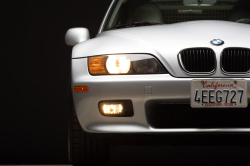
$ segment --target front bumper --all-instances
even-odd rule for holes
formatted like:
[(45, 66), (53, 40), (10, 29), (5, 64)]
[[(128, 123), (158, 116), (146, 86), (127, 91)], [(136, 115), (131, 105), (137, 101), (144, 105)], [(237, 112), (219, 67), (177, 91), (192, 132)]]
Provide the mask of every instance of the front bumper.
[[(204, 129), (194, 128), (157, 129), (150, 126), (146, 117), (145, 107), (147, 102), (156, 100), (163, 101), (166, 103), (190, 103), (190, 85), (192, 78), (175, 78), (168, 74), (146, 75), (133, 75), (99, 76), (91, 76), (88, 71), (87, 62), (87, 58), (83, 58), (81, 59), (72, 59), (72, 90), (74, 86), (89, 85), (89, 92), (81, 93), (73, 93), (73, 97), (78, 119), (84, 131), (92, 133), (172, 133), (195, 132), (250, 132), (250, 128), (208, 128)], [(134, 112), (134, 117), (106, 117), (100, 114), (98, 107), (98, 102), (104, 100), (125, 100), (127, 99), (132, 100)], [(145, 93), (146, 87), (151, 87), (151, 93)], [(247, 98), (250, 103), (250, 91), (248, 87)], [(250, 78), (244, 78), (247, 82), (249, 88), (250, 86)], [(203, 79), (210, 79), (208, 77)]]

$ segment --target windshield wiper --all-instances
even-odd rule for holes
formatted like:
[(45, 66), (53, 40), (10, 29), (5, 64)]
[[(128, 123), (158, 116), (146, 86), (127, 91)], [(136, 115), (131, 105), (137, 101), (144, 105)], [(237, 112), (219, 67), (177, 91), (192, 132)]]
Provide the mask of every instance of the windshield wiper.
[(149, 22), (135, 22), (128, 24), (116, 25), (108, 30), (111, 30), (124, 28), (136, 27), (141, 26), (156, 25), (160, 25), (163, 23)]

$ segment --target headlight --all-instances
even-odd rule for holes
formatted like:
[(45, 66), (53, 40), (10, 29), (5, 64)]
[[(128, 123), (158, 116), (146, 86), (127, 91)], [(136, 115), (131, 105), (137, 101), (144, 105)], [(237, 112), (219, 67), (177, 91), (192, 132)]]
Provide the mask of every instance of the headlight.
[(166, 69), (162, 66), (156, 58), (150, 55), (145, 54), (121, 54), (119, 55), (108, 55), (92, 57), (89, 58), (89, 63), (88, 65), (90, 74), (95, 75), (99, 75), (118, 74), (164, 74), (168, 73)]

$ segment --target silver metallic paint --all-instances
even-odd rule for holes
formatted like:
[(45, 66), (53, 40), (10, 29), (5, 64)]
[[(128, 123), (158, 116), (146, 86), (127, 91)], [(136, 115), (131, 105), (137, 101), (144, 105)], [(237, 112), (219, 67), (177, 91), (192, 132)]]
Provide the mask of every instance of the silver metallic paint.
[(90, 37), (89, 32), (87, 28), (72, 28), (70, 29), (66, 32), (65, 39), (66, 44), (70, 46), (75, 46), (75, 45), (85, 41), (89, 39)]

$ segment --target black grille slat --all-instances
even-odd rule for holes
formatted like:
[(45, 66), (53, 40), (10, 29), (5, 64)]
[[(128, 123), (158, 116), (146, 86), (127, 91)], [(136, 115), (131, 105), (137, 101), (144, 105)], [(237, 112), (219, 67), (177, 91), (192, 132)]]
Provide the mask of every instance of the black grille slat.
[(250, 107), (244, 108), (191, 108), (189, 104), (169, 104), (154, 104), (150, 110), (148, 110), (147, 117), (149, 123), (152, 127), (157, 128), (214, 128), (250, 128)]
[[(239, 61), (243, 61), (242, 52), (242, 50), (239, 51), (240, 53)], [(244, 71), (243, 65), (244, 63), (241, 65), (239, 65), (239, 71)]]
[[(206, 52), (206, 61), (209, 62), (209, 57), (208, 50), (204, 51)], [(207, 62), (206, 65), (207, 69), (209, 66), (209, 64)]]
[(227, 64), (223, 61), (222, 60), (223, 66)]
[(233, 59), (233, 67), (234, 65), (233, 71), (236, 71), (236, 63), (234, 63), (236, 60), (236, 56), (233, 56), (236, 54), (236, 50), (231, 51), (234, 53), (232, 53)]
[(204, 54), (202, 54), (202, 50), (199, 50), (200, 60), (200, 62), (201, 68), (200, 68), (202, 72), (202, 68), (204, 65), (203, 66), (204, 61), (204, 59), (203, 61), (201, 56), (203, 55), (204, 57)]
[(250, 53), (248, 51), (247, 55), (246, 60), (247, 58), (247, 69), (249, 69), (249, 58), (250, 54), (249, 56)]
[(195, 50), (191, 51), (193, 52), (194, 58), (195, 59), (194, 63), (196, 64), (195, 67), (195, 71), (198, 71), (198, 63), (196, 54)]
[(227, 73), (245, 73), (249, 72), (250, 68), (249, 63), (250, 65), (250, 60), (249, 56), (250, 52), (250, 49), (244, 48), (227, 48), (223, 50), (221, 59), (222, 61), (221, 63), (223, 71)]
[[(246, 61), (246, 53), (245, 55), (246, 52), (244, 50), (243, 55), (243, 61)], [(246, 70), (246, 65), (247, 64), (243, 63), (243, 70)]]
[(209, 48), (193, 48), (191, 49), (187, 49), (180, 52), (180, 56), (181, 55), (179, 60), (181, 61), (183, 66), (182, 66), (185, 71), (191, 73), (209, 73), (215, 70), (216, 64), (215, 55), (213, 51)]
[(208, 62), (209, 66), (208, 64), (208, 70), (210, 68), (211, 64), (211, 59), (213, 59), (209, 56), (211, 56), (211, 52), (208, 50), (209, 59), (208, 60), (209, 64)]
[[(202, 55), (200, 51), (201, 50), (197, 50), (197, 53), (199, 57), (198, 60), (199, 58), (199, 64), (198, 62), (199, 66), (199, 72), (203, 71), (202, 70), (202, 63), (204, 60), (203, 61), (201, 55), (202, 57)], [(204, 56), (204, 55), (203, 54), (203, 56)]]
[(210, 58), (211, 64), (210, 65), (211, 69), (209, 70), (213, 70), (215, 68), (212, 66), (215, 66), (215, 62), (216, 64), (215, 59), (215, 53), (213, 57), (213, 53), (212, 50), (210, 50), (210, 54), (211, 60)]
[[(204, 54), (204, 55), (206, 59), (206, 55), (204, 51), (205, 50), (201, 50), (202, 54)], [(203, 62), (203, 66), (207, 67), (206, 66), (206, 64), (204, 60)]]
[[(234, 58), (233, 54), (233, 50), (231, 50), (230, 52), (231, 54), (231, 58), (233, 58), (228, 60), (230, 61), (231, 60), (232, 67), (233, 67), (232, 71), (234, 71), (234, 66), (235, 68), (234, 63), (233, 56)], [(229, 68), (230, 68), (230, 67), (229, 66)]]
[(239, 64), (240, 60), (240, 52), (241, 51), (237, 50), (238, 57), (234, 57), (236, 58), (236, 72), (239, 72), (240, 70), (240, 66), (242, 65)]
[(192, 55), (194, 56), (190, 58), (193, 58), (193, 61), (195, 65), (193, 65), (194, 69), (194, 71), (197, 71), (197, 66), (195, 54), (193, 49), (190, 54), (191, 55)]
[(190, 65), (190, 70), (187, 71), (190, 71), (194, 70), (194, 64), (193, 66), (194, 63), (192, 58), (192, 54), (191, 50), (186, 52), (189, 53), (189, 61), (191, 62)]

